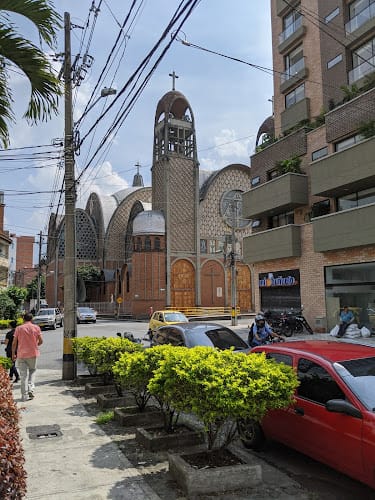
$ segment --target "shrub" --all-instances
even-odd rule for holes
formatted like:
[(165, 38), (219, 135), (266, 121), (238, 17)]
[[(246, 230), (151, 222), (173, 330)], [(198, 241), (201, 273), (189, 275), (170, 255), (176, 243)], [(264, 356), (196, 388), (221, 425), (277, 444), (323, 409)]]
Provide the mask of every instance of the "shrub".
[(95, 375), (97, 370), (92, 360), (92, 356), (93, 346), (97, 343), (103, 340), (104, 337), (99, 338), (97, 337), (81, 337), (79, 338), (75, 337), (71, 339), (73, 352), (76, 356), (78, 360), (84, 363), (87, 367), (91, 375)]
[(1, 357), (0, 355), (0, 366), (3, 366), (6, 370), (11, 368), (12, 364), (12, 360), (11, 359), (6, 357)]
[[(125, 338), (125, 339), (117, 337), (115, 338), (110, 337), (108, 338), (103, 338), (98, 342), (93, 343), (90, 348), (91, 352), (89, 356), (91, 362), (96, 368), (98, 374), (102, 374), (106, 382), (113, 381), (113, 367), (123, 353), (128, 352), (135, 352), (140, 351), (144, 348), (139, 344), (137, 344)], [(117, 385), (116, 388), (120, 396), (122, 394), (121, 387)]]
[(12, 390), (9, 379), (8, 373), (0, 365), (0, 498), (6, 500), (23, 498), (26, 493), (26, 472), (24, 468), (25, 459), (23, 449), (21, 445), (18, 422), (19, 420), (19, 413), (13, 399)]
[(149, 384), (149, 389), (152, 394), (169, 403), (175, 411), (194, 413), (203, 424), (206, 432), (208, 449), (216, 448), (227, 445), (235, 436), (236, 420), (240, 418), (251, 418), (259, 421), (269, 409), (286, 407), (292, 402), (294, 391), (298, 384), (296, 376), (291, 367), (266, 359), (264, 355), (248, 355), (231, 351), (220, 351), (206, 347), (174, 348), (164, 357)]

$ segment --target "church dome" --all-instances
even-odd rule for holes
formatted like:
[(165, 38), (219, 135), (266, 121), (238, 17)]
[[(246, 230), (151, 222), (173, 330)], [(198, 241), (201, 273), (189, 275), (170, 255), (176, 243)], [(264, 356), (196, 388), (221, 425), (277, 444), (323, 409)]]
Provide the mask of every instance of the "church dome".
[(162, 212), (153, 210), (140, 212), (134, 219), (133, 224), (133, 235), (138, 236), (147, 234), (150, 235), (165, 235), (165, 221)]

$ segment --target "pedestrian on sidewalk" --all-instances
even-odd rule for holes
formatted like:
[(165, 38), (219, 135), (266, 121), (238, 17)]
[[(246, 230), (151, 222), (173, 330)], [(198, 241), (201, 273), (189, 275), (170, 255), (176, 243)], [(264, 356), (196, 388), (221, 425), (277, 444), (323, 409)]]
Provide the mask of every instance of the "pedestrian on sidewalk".
[(21, 379), (21, 390), (22, 402), (34, 398), (35, 375), (37, 364), (37, 359), (40, 354), (39, 347), (43, 342), (43, 340), (40, 327), (32, 323), (33, 317), (31, 313), (25, 313), (23, 317), (24, 323), (16, 328), (12, 345), (12, 359), (17, 361)]
[(10, 369), (9, 376), (12, 381), (14, 375), (15, 378), (14, 381), (16, 384), (20, 379), (18, 371), (15, 362), (12, 358), (12, 346), (15, 330), (17, 326), (17, 321), (13, 320), (9, 322), (11, 329), (10, 331), (6, 333), (5, 342), (5, 348), (6, 354), (8, 358), (12, 359), (12, 365)]

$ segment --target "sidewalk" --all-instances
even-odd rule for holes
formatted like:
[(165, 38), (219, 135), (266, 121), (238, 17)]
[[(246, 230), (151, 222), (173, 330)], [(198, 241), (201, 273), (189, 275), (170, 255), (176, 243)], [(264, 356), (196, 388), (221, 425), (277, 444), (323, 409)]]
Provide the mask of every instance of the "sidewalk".
[(37, 373), (35, 399), (21, 403), (19, 383), (14, 388), (14, 396), (18, 406), (21, 410), (20, 426), (23, 447), (25, 452), (27, 476), (27, 500), (40, 499), (66, 500), (85, 499), (96, 500), (109, 499), (156, 500), (160, 499), (145, 482), (140, 474), (123, 455), (117, 447), (88, 414), (61, 378), (61, 371), (39, 369)]

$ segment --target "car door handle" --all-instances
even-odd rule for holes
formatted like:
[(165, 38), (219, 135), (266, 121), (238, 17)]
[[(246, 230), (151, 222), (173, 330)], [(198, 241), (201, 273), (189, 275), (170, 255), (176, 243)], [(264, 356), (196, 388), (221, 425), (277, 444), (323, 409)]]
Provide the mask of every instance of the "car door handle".
[(304, 410), (305, 409), (301, 408), (296, 407), (294, 410), (297, 415), (299, 415), (303, 416), (304, 414)]

